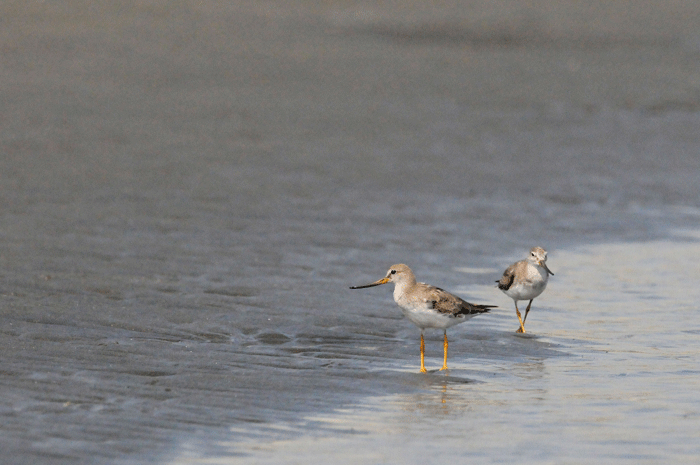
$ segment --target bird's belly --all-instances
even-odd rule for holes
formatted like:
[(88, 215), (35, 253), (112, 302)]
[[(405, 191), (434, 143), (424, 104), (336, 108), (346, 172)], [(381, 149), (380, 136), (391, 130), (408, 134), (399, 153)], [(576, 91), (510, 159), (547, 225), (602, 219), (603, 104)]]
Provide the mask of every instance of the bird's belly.
[(402, 311), (409, 320), (421, 329), (430, 328), (434, 328), (445, 329), (469, 319), (462, 315), (456, 317), (440, 313), (434, 310), (407, 308), (402, 307)]
[(515, 283), (504, 293), (515, 300), (530, 300), (540, 295), (544, 290), (546, 286), (546, 281), (536, 281), (533, 283)]

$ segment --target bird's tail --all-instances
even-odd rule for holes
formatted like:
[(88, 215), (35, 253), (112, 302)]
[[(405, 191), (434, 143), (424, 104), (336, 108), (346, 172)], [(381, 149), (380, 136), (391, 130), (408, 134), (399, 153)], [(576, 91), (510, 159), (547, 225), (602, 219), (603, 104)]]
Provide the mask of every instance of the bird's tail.
[(491, 305), (487, 305), (471, 304), (467, 302), (468, 305), (462, 310), (468, 310), (460, 312), (460, 313), (472, 315), (480, 314), (489, 312), (491, 308), (496, 308), (499, 306)]

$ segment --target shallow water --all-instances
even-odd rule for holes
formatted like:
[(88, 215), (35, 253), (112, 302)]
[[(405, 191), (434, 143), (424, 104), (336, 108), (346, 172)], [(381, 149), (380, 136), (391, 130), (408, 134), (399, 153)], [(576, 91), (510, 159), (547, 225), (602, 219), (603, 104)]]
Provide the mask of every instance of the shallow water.
[[(530, 333), (520, 337), (513, 332), (518, 322), (504, 298), (497, 299), (504, 309), (457, 327), (462, 331), (454, 331), (449, 373), (434, 372), (424, 377), (416, 373), (416, 359), (375, 371), (371, 376), (384, 377), (387, 371), (411, 376), (419, 380), (409, 392), (369, 396), (350, 408), (338, 408), (331, 413), (302, 416), (306, 433), (290, 439), (287, 431), (267, 432), (265, 439), (223, 442), (219, 447), (250, 454), (251, 463), (348, 463), (421, 462), (436, 463), (461, 457), (476, 461), (536, 463), (692, 463), (700, 453), (700, 423), (698, 366), (700, 325), (693, 323), (700, 291), (677, 280), (678, 268), (692, 276), (700, 271), (697, 258), (700, 248), (697, 232), (691, 240), (604, 244), (559, 251), (550, 258), (551, 266), (560, 265), (546, 292), (536, 303), (527, 324)], [(479, 297), (495, 294), (491, 288), (464, 288)], [(177, 463), (189, 463), (188, 457), (198, 455), (185, 447)], [(230, 463), (225, 453), (211, 463)], [(427, 363), (439, 367), (438, 352)], [(440, 348), (437, 335), (429, 346)], [(232, 428), (232, 439), (243, 432)]]
[[(74, 2), (1, 6), (5, 113), (0, 122), (0, 294), (1, 300), (0, 445), (5, 463), (293, 462), (421, 461), (466, 457), (487, 462), (695, 462), (698, 428), (696, 290), (700, 186), (697, 7), (683, 2), (650, 2), (632, 13), (601, 1), (583, 12), (578, 2), (411, 4), (299, 2), (204, 4), (198, 2), (90, 5)], [(388, 287), (352, 291), (348, 287), (378, 279), (393, 262), (409, 263), (419, 278), (476, 302), (500, 305), (499, 309), (450, 330), (450, 371), (418, 374), (418, 330), (402, 318)], [(512, 303), (493, 286), (503, 269), (535, 244), (547, 247), (554, 276), (527, 319), (529, 334), (519, 338)], [(441, 333), (427, 334), (427, 365), (441, 366)]]

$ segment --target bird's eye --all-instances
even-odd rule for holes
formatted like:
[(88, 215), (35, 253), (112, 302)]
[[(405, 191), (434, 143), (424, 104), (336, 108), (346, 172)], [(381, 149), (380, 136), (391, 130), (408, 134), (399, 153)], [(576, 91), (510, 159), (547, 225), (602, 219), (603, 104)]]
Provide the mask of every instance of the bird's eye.
[(391, 270), (391, 274), (396, 274), (396, 270)]

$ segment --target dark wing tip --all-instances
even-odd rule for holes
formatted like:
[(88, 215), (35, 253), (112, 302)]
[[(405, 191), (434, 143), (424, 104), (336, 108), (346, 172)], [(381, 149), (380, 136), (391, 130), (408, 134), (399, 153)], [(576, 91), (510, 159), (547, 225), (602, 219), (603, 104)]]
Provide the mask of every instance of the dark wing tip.
[(489, 312), (492, 308), (497, 308), (497, 306), (493, 305), (475, 305), (478, 314), (479, 313), (485, 313)]
[(462, 305), (460, 311), (456, 314), (464, 314), (469, 315), (480, 314), (489, 312), (491, 308), (498, 308), (494, 305), (486, 305), (472, 304), (465, 301)]

